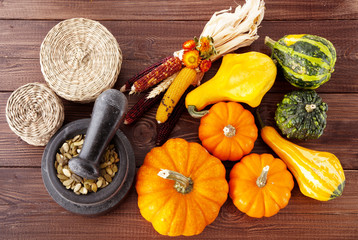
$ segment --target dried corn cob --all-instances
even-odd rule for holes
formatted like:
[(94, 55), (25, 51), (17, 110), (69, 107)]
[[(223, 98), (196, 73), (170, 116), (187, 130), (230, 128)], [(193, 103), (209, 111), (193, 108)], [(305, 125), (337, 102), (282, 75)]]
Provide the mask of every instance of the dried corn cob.
[(147, 96), (147, 99), (152, 98), (156, 96), (162, 92), (164, 92), (171, 84), (174, 80), (178, 74), (179, 73), (176, 73), (174, 74), (163, 81), (159, 84), (155, 88), (151, 90)]
[(150, 66), (145, 69), (128, 80), (127, 81), (120, 89), (121, 92), (125, 92), (130, 90), (131, 87), (134, 83), (135, 82), (150, 72), (155, 68), (159, 66), (165, 62), (172, 57), (167, 57), (162, 59), (158, 62), (157, 62)]
[(153, 98), (147, 99), (147, 94), (143, 95), (138, 101), (127, 113), (125, 117), (124, 124), (130, 124), (136, 121), (148, 110), (161, 99), (164, 94), (165, 93), (161, 93)]
[(131, 88), (130, 94), (141, 92), (153, 86), (172, 75), (177, 72), (181, 69), (182, 64), (179, 58), (175, 57), (171, 57), (165, 62), (160, 65), (147, 74), (145, 75), (135, 82)]
[(156, 116), (156, 119), (158, 123), (164, 123), (172, 112), (175, 106), (185, 91), (195, 79), (197, 74), (196, 70), (189, 68), (185, 67), (180, 71), (178, 75), (174, 80), (167, 91), (166, 92), (158, 108)]
[(166, 122), (161, 124), (158, 124), (157, 128), (156, 145), (162, 145), (168, 138), (170, 134), (174, 128), (180, 117), (185, 108), (186, 110), (185, 103), (185, 98), (188, 93), (195, 88), (193, 86), (189, 86), (189, 88), (188, 88), (180, 99), (173, 111)]

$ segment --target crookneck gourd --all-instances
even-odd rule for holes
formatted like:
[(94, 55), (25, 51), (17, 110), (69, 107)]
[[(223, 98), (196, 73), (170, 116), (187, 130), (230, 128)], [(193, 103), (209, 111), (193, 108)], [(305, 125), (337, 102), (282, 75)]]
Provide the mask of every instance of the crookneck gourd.
[(296, 87), (308, 89), (315, 89), (330, 79), (332, 73), (333, 73), (336, 60), (336, 52), (332, 43), (328, 40), (322, 37), (306, 34), (299, 35), (287, 35), (280, 39), (276, 42), (268, 37), (265, 38), (265, 42), (272, 50), (272, 56), (277, 60), (283, 71), (286, 80)]
[(264, 141), (285, 163), (294, 176), (299, 186), (300, 190), (304, 195), (320, 201), (325, 201), (333, 199), (342, 195), (345, 184), (345, 177), (343, 169), (337, 157), (332, 153), (313, 150), (302, 147), (287, 140), (280, 136), (280, 135), (273, 127), (265, 126), (261, 130), (261, 136)]
[(275, 115), (275, 118), (277, 125), (284, 135), (285, 135), (289, 138), (293, 138), (301, 140), (316, 139), (322, 135), (326, 126), (326, 122), (328, 106), (314, 90), (298, 90), (285, 95), (281, 103), (278, 104)]
[(145, 219), (151, 222), (156, 231), (164, 235), (175, 236), (182, 235), (189, 236), (198, 234), (202, 232), (206, 226), (214, 221), (218, 214), (222, 205), (226, 201), (228, 192), (228, 184), (225, 177), (225, 168), (221, 161), (207, 152), (204, 147), (197, 143), (191, 143), (179, 138), (168, 140), (163, 146), (154, 148), (146, 155), (144, 162), (138, 171), (137, 176), (136, 188), (138, 195), (138, 204), (140, 212)]

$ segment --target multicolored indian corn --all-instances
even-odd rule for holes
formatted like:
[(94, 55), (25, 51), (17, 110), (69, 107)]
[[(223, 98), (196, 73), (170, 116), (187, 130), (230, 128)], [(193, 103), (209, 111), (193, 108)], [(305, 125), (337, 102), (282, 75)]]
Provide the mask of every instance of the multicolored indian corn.
[(168, 59), (163, 63), (145, 75), (135, 82), (131, 88), (130, 94), (135, 93), (142, 92), (155, 85), (177, 72), (181, 69), (182, 65), (182, 63), (180, 59), (176, 57), (172, 57)]
[(172, 57), (167, 57), (162, 59), (158, 62), (157, 62), (150, 66), (145, 69), (134, 76), (128, 80), (127, 81), (120, 89), (121, 92), (125, 92), (130, 90), (131, 87), (134, 83), (135, 82), (150, 72), (155, 68), (159, 66), (165, 62)]
[(147, 95), (149, 94), (143, 94), (143, 95), (138, 101), (127, 113), (125, 117), (124, 124), (130, 124), (135, 122), (136, 121), (147, 111), (154, 105), (158, 102), (160, 101), (164, 94), (164, 92), (161, 93), (161, 94), (154, 96), (156, 97), (150, 98), (148, 100)]

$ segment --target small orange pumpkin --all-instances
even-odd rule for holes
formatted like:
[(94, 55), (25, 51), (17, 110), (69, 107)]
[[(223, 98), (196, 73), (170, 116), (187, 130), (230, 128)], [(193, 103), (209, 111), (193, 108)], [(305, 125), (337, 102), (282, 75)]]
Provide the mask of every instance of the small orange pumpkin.
[(260, 218), (264, 216), (269, 217), (274, 215), (288, 204), (294, 184), (293, 178), (291, 174), (287, 169), (285, 164), (281, 159), (275, 158), (270, 154), (265, 154), (259, 155), (254, 153), (244, 157), (240, 162), (235, 164), (230, 173), (230, 179), (229, 183), (230, 189), (229, 194), (232, 199), (235, 206), (241, 211), (251, 217)]
[(256, 126), (254, 117), (251, 112), (243, 108), (241, 104), (234, 102), (219, 102), (211, 107), (208, 114), (201, 118), (199, 129), (199, 137), (204, 147), (215, 156), (222, 160), (228, 160), (235, 161), (240, 159), (245, 155), (251, 152), (258, 135), (258, 130)]
[(138, 195), (138, 206), (143, 217), (151, 223), (156, 231), (163, 235), (175, 236), (182, 235), (189, 236), (201, 233), (207, 225), (211, 223), (216, 219), (221, 207), (227, 198), (228, 192), (228, 184), (225, 178), (225, 168), (220, 160), (209, 154), (199, 143), (189, 143), (183, 139), (177, 138), (168, 140), (163, 146), (154, 148), (146, 155), (144, 162), (137, 174), (136, 188)]

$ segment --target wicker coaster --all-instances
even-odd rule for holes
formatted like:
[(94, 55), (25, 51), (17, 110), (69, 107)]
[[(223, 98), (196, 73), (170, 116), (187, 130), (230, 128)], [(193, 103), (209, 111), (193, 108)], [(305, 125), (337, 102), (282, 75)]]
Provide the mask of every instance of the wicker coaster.
[(82, 18), (75, 18), (60, 22), (49, 31), (42, 43), (40, 53), (40, 59), (41, 69), (45, 79), (50, 87), (60, 96), (68, 100), (78, 102), (90, 102), (95, 100), (103, 91), (113, 87), (116, 81), (121, 68), (122, 60), (122, 55), (121, 50), (114, 36), (102, 25), (99, 22)]
[(37, 146), (45, 146), (49, 140), (53, 135), (61, 126), (64, 120), (64, 108), (62, 103), (58, 96), (50, 89), (46, 85), (39, 83), (29, 83), (19, 88), (12, 93), (7, 102), (6, 111), (6, 118), (11, 130), (23, 140), (29, 144)]

